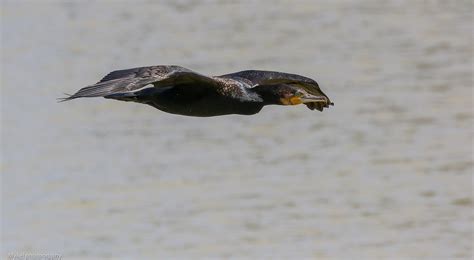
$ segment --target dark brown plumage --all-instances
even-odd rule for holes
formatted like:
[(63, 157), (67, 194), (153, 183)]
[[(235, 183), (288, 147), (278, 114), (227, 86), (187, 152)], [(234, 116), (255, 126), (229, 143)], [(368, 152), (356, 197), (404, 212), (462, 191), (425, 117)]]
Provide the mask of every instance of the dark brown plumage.
[(321, 111), (333, 104), (329, 99), (320, 89), (316, 81), (309, 78), (294, 74), (270, 71), (249, 70), (218, 76), (208, 77), (179, 66), (165, 66), (161, 65), (113, 71), (95, 84), (81, 89), (76, 93), (60, 100), (65, 101), (83, 97), (101, 97), (125, 101), (131, 101), (150, 105), (165, 112), (191, 116), (214, 116), (230, 114), (241, 114), (248, 115), (257, 113), (266, 105), (295, 105), (303, 103), (312, 110), (316, 109)]

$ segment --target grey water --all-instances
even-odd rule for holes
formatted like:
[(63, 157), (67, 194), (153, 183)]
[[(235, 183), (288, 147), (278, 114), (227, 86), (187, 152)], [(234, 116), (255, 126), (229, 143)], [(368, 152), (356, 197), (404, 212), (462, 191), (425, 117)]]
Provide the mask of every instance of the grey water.
[[(306, 258), (355, 259), (406, 258), (471, 259), (472, 255), (473, 99), (473, 5), (472, 1), (404, 1), (400, 0), (328, 1), (4, 1), (1, 5), (1, 99), (2, 257), (15, 253), (42, 253), (61, 254), (65, 259), (100, 258), (158, 258), (165, 259), (216, 258), (260, 259), (265, 258), (299, 259)], [(335, 105), (322, 113), (308, 110), (305, 106), (270, 106), (253, 116), (234, 115), (210, 118), (195, 118), (166, 114), (151, 107), (96, 98), (57, 103), (56, 98), (93, 83), (112, 70), (159, 64), (177, 64), (208, 75), (218, 75), (246, 69), (260, 69), (292, 72), (316, 79)]]

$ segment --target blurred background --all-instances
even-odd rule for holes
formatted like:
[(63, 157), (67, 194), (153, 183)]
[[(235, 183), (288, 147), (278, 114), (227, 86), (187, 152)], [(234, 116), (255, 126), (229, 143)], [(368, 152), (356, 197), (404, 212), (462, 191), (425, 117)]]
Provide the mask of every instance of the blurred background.
[[(290, 259), (313, 258), (472, 258), (473, 84), (473, 2), (460, 0), (266, 1), (4, 1), (1, 6), (2, 30), (1, 89), (2, 257), (12, 253), (59, 253), (65, 258), (143, 257), (180, 258), (252, 258), (273, 257)], [(148, 106), (101, 99), (86, 99), (57, 104), (56, 98), (95, 82), (112, 70), (159, 64), (177, 64), (207, 75), (218, 75), (248, 69), (278, 70), (315, 78), (336, 105), (321, 113), (308, 110), (305, 106), (283, 107), (271, 105), (252, 117), (235, 115), (210, 118), (195, 118), (167, 114)]]

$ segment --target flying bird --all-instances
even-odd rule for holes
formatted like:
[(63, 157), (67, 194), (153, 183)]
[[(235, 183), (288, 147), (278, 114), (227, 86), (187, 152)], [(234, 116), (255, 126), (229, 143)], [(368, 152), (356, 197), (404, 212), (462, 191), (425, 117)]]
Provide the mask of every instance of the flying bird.
[(87, 97), (101, 97), (123, 101), (130, 101), (150, 105), (164, 112), (189, 116), (207, 117), (231, 114), (251, 115), (257, 113), (266, 105), (292, 105), (305, 104), (309, 109), (321, 111), (333, 104), (330, 100), (321, 90), (315, 80), (295, 74), (271, 71), (248, 70), (217, 76), (206, 76), (179, 66), (158, 65), (113, 71), (101, 79), (98, 83), (82, 88), (74, 94), (59, 100), (64, 101)]

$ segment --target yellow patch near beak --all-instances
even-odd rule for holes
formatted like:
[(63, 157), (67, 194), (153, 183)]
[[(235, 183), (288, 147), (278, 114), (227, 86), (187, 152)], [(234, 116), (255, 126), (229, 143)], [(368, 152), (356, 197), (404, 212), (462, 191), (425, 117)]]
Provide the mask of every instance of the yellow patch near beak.
[(287, 98), (283, 98), (281, 99), (281, 103), (284, 105), (297, 105), (303, 103), (300, 97), (294, 96), (293, 97)]
[(289, 101), (291, 105), (297, 105), (302, 103), (302, 101), (300, 97), (294, 96), (290, 98), (289, 97)]

